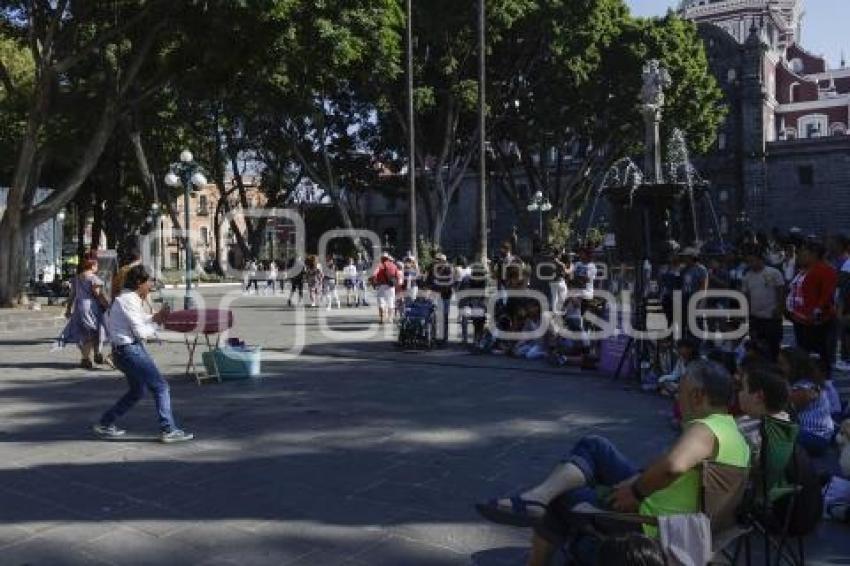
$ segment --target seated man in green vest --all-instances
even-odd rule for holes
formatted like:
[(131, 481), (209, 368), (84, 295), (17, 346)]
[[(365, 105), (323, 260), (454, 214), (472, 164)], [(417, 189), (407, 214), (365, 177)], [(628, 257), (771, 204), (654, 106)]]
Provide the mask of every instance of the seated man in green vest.
[[(687, 426), (681, 436), (666, 454), (642, 471), (617, 450), (609, 440), (598, 436), (586, 436), (576, 444), (568, 457), (540, 484), (517, 496), (494, 500), (476, 506), (481, 515), (496, 523), (536, 529), (529, 565), (548, 564), (552, 552), (570, 530), (562, 513), (582, 503), (629, 513), (637, 512), (650, 516), (696, 513), (700, 510), (700, 485), (699, 464), (708, 461), (742, 467), (749, 467), (750, 449), (727, 408), (734, 393), (733, 379), (725, 369), (711, 361), (699, 360), (689, 364), (681, 381), (678, 397)], [(608, 488), (608, 494), (603, 497), (601, 488)]]

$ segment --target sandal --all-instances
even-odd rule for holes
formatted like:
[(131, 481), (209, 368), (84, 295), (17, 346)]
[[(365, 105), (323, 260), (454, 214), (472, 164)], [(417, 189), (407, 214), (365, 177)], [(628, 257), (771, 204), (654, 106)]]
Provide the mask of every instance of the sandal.
[[(541, 522), (544, 515), (548, 507), (540, 502), (524, 500), (519, 496), (513, 496), (508, 499), (511, 505), (510, 508), (500, 505), (498, 499), (493, 499), (485, 503), (481, 503), (474, 505), (480, 515), (489, 521), (499, 524), (525, 528), (532, 527)], [(539, 516), (535, 516), (529, 513), (530, 508), (539, 508), (544, 512)]]

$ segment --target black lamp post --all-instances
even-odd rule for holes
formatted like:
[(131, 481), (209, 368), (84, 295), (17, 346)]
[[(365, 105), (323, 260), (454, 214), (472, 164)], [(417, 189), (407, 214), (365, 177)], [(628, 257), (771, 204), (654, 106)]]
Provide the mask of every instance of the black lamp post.
[(180, 161), (172, 165), (170, 170), (165, 179), (166, 185), (173, 188), (184, 187), (184, 217), (185, 267), (185, 285), (184, 308), (189, 310), (192, 306), (191, 293), (191, 282), (192, 256), (190, 232), (190, 192), (193, 186), (198, 189), (206, 185), (207, 181), (200, 168), (194, 161), (192, 153), (186, 149), (180, 155)]
[(160, 252), (161, 223), (160, 216), (160, 206), (158, 202), (153, 202), (150, 207), (149, 212), (146, 218), (146, 224), (154, 231), (156, 244), (153, 254), (154, 271), (155, 277), (160, 278), (160, 266), (159, 262)]
[(54, 275), (54, 282), (59, 282), (62, 278), (62, 257), (63, 255), (62, 242), (58, 242), (59, 251), (57, 259), (56, 247), (57, 249), (57, 222), (61, 225), (60, 234), (64, 235), (64, 221), (66, 217), (66, 214), (64, 210), (60, 210), (54, 220), (53, 225), (53, 258), (54, 267), (53, 271)]
[(533, 196), (527, 207), (528, 212), (538, 212), (539, 224), (539, 235), (542, 245), (543, 241), (543, 214), (551, 210), (553, 207), (547, 198), (543, 195), (542, 191), (537, 191)]

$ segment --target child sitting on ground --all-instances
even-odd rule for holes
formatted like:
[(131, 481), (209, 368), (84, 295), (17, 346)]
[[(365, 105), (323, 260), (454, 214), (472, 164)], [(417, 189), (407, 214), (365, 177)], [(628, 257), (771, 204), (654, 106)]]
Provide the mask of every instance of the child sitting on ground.
[(815, 367), (808, 352), (798, 348), (786, 348), (780, 352), (778, 360), (779, 366), (791, 387), (790, 402), (800, 428), (798, 441), (812, 457), (820, 457), (827, 451), (834, 437), (835, 427), (831, 414), (828, 396), (823, 381)]
[[(545, 342), (542, 336), (538, 338), (532, 338), (522, 339), (514, 344), (511, 355), (518, 357), (529, 359), (540, 359), (546, 356)], [(542, 323), (542, 317), (539, 303), (530, 301), (525, 311), (525, 315), (524, 319), (521, 323), (521, 332), (525, 334), (530, 334), (535, 333), (539, 330)]]
[(658, 380), (658, 389), (661, 394), (667, 396), (674, 396), (678, 390), (679, 382), (684, 373), (688, 364), (696, 359), (699, 353), (699, 349), (696, 343), (687, 339), (679, 339), (676, 344), (678, 359), (671, 373), (661, 376)]

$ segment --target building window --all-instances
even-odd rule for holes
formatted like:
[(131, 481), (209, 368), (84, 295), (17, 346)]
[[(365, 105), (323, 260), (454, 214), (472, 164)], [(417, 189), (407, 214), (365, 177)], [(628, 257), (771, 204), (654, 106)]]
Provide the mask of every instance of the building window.
[(200, 238), (203, 245), (208, 245), (209, 241), (209, 231), (207, 227), (201, 227), (200, 230)]
[(798, 136), (796, 128), (790, 127), (792, 128), (788, 128), (784, 131), (785, 137), (785, 139), (790, 140), (795, 140), (799, 137)]
[(734, 83), (737, 79), (737, 73), (736, 69), (732, 68), (730, 68), (727, 73), (727, 81), (730, 83)]
[(798, 126), (800, 137), (806, 139), (816, 138), (825, 136), (828, 129), (828, 116), (816, 114), (817, 115), (808, 115), (799, 119)]
[(727, 145), (727, 138), (725, 133), (720, 133), (718, 136), (718, 149), (721, 150), (725, 150)]
[(847, 131), (845, 124), (839, 122), (831, 125), (830, 132), (832, 136), (838, 136), (845, 135)]
[(790, 65), (791, 69), (794, 73), (799, 74), (803, 72), (804, 68), (803, 61), (799, 58), (795, 58), (791, 60)]
[(812, 165), (798, 166), (799, 185), (810, 187), (814, 185), (814, 169)]
[(789, 93), (789, 103), (793, 103), (798, 101), (798, 95), (800, 84), (796, 82), (790, 86)]

